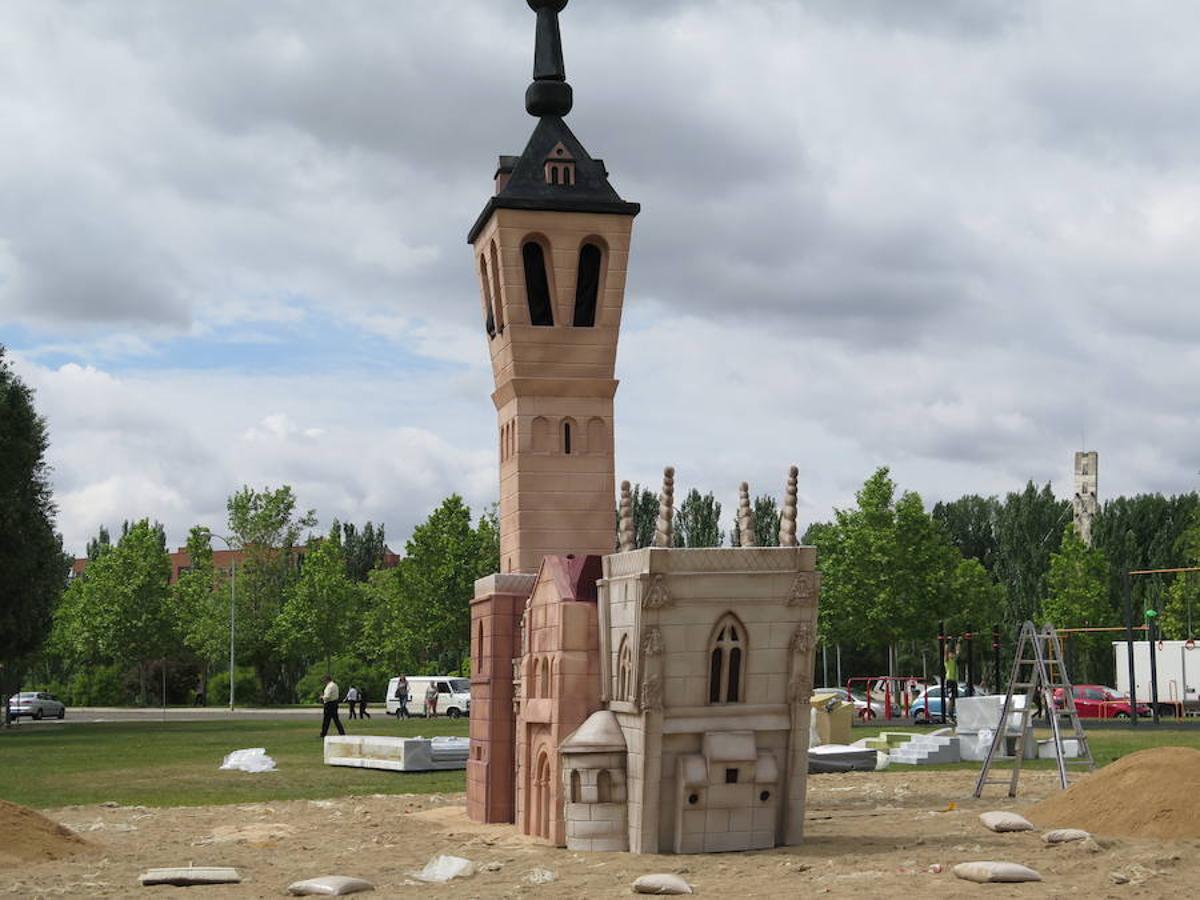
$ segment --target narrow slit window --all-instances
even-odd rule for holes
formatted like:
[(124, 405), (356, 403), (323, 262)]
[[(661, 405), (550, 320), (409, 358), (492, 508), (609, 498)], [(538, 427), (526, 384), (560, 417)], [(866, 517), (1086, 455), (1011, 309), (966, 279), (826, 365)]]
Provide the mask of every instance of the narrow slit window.
[(591, 327), (595, 325), (596, 311), (598, 299), (601, 265), (603, 256), (599, 247), (591, 243), (585, 243), (580, 250), (578, 268), (574, 316), (573, 323), (575, 327)]
[(542, 246), (535, 241), (527, 241), (522, 248), (522, 253), (530, 319), (531, 324), (535, 326), (552, 326), (554, 323), (545, 257)]
[(571, 423), (568, 421), (563, 423), (563, 443), (564, 453), (568, 455), (572, 454), (572, 442)]

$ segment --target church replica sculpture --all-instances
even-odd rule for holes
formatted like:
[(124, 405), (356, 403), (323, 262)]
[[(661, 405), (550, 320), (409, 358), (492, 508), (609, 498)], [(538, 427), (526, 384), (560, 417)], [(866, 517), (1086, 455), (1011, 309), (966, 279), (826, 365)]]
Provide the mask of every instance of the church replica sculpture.
[(494, 194), (470, 231), (493, 367), (500, 450), (500, 573), (478, 580), (471, 609), (472, 699), (467, 786), (468, 814), (478, 822), (515, 822), (523, 832), (569, 848), (643, 853), (728, 851), (796, 844), (802, 840), (818, 586), (815, 551), (796, 542), (797, 472), (790, 472), (776, 547), (757, 547), (747, 485), (741, 485), (740, 548), (684, 549), (673, 546), (673, 469), (666, 469), (653, 546), (635, 550), (628, 481), (621, 485), (619, 551), (614, 551), (614, 369), (633, 219), (640, 207), (617, 196), (602, 160), (592, 158), (564, 122), (573, 102), (565, 74), (557, 17), (567, 0), (527, 0), (538, 16), (533, 82), (526, 92), (526, 110), (539, 121), (520, 157), (500, 157)]

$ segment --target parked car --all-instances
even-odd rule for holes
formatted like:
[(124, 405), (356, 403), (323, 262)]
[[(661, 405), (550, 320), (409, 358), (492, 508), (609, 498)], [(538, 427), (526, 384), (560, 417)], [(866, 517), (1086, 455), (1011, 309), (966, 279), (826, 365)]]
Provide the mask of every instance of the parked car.
[[(1132, 713), (1128, 697), (1122, 695), (1112, 688), (1103, 685), (1087, 684), (1077, 684), (1072, 686), (1072, 690), (1076, 710), (1080, 718), (1115, 718), (1128, 719)], [(1063, 708), (1063, 688), (1055, 688), (1053, 700), (1055, 707), (1059, 709)], [(1150, 705), (1139, 703), (1137, 707), (1138, 717), (1146, 717), (1151, 715)]]
[[(406, 706), (410, 716), (425, 716), (425, 697), (430, 683), (435, 684), (438, 692), (436, 714), (456, 718), (469, 715), (470, 705), (470, 682), (468, 678), (445, 676), (406, 676), (409, 690), (409, 698)], [(399, 717), (399, 701), (395, 699), (396, 688), (399, 678), (394, 676), (388, 683), (386, 701), (387, 714)]]
[(65, 705), (54, 696), (45, 692), (22, 692), (11, 696), (10, 701), (10, 715), (13, 719), (25, 716), (38, 720), (48, 717), (61, 719), (65, 717)]
[[(940, 685), (934, 685), (922, 691), (914, 700), (910, 708), (910, 714), (916, 723), (928, 723), (935, 719), (940, 719), (943, 714), (943, 703)], [(980, 686), (976, 686), (974, 690), (974, 696), (984, 696), (987, 692)], [(964, 686), (960, 685), (957, 693), (960, 699), (968, 695), (964, 692)]]
[(877, 718), (882, 719), (884, 715), (884, 707), (882, 695), (877, 694), (873, 695), (869, 704), (866, 697), (860, 694), (849, 691), (844, 688), (820, 688), (814, 692), (822, 694), (834, 694), (840, 701), (853, 703), (855, 707), (855, 716), (864, 721), (869, 721)]

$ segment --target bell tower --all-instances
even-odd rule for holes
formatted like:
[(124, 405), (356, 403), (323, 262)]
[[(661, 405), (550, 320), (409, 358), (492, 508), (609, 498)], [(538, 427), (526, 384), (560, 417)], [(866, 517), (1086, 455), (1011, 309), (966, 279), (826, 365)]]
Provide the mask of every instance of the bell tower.
[(494, 373), (500, 468), (500, 573), (536, 573), (546, 555), (605, 555), (614, 551), (614, 477), (613, 404), (617, 383), (614, 374), (632, 226), (640, 205), (624, 201), (610, 185), (604, 162), (591, 156), (563, 120), (573, 105), (573, 92), (566, 79), (558, 17), (568, 0), (526, 0), (537, 16), (533, 79), (525, 94), (526, 111), (538, 121), (521, 156), (500, 156), (495, 176), (495, 190), (468, 234), (481, 287), (482, 317)]

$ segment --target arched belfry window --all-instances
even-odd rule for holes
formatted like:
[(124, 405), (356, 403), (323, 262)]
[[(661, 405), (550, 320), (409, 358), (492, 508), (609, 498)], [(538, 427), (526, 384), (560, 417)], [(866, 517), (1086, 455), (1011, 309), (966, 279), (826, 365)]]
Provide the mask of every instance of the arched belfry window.
[(573, 324), (577, 327), (591, 327), (595, 325), (603, 253), (595, 243), (584, 243), (580, 250), (578, 264), (575, 304)]
[(540, 243), (531, 239), (522, 245), (522, 254), (530, 318), (531, 324), (537, 326), (550, 326), (554, 325), (550, 291), (544, 251)]
[(485, 323), (486, 331), (490, 338), (496, 335), (496, 328), (493, 313), (493, 298), (492, 283), (489, 277), (487, 261), (482, 255), (480, 261), (480, 270), (485, 310)]
[(492, 283), (492, 294), (495, 326), (498, 333), (503, 333), (505, 325), (500, 278), (498, 251), (496, 243), (493, 239), (490, 246), (490, 264)]
[(733, 703), (742, 701), (746, 648), (746, 633), (744, 627), (732, 614), (723, 617), (717, 625), (710, 643), (709, 703)]

